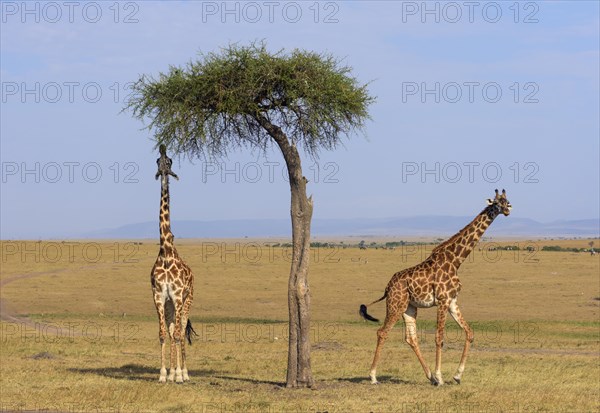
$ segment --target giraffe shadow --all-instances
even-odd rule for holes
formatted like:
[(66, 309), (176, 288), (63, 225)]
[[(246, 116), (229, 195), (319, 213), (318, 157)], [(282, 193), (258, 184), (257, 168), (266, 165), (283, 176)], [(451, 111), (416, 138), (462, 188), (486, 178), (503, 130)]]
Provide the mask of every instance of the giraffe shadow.
[[(378, 380), (380, 384), (394, 384), (411, 385), (416, 383), (396, 378), (392, 376), (387, 376), (378, 376)], [(370, 385), (370, 378), (362, 376), (360, 377), (352, 377), (338, 378), (337, 381), (340, 382), (345, 382), (357, 384), (366, 384)]]
[[(141, 381), (152, 382), (158, 382), (159, 368), (155, 367), (146, 366), (138, 364), (127, 364), (120, 367), (81, 368), (69, 368), (68, 371), (73, 373), (84, 374), (90, 374), (121, 380)], [(192, 378), (206, 376), (211, 376), (215, 374), (216, 370), (189, 370), (189, 374)]]
[(277, 388), (285, 388), (285, 383), (281, 382), (265, 380), (253, 379), (249, 378), (237, 377), (218, 375), (216, 375), (212, 378), (220, 379), (228, 381), (232, 381), (243, 382), (260, 385), (268, 385), (273, 386)]

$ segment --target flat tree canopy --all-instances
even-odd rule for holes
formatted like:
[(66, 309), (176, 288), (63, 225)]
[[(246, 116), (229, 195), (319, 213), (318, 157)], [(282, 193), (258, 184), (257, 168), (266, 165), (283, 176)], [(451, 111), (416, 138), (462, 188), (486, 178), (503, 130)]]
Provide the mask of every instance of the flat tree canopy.
[(375, 100), (368, 93), (365, 85), (361, 85), (350, 75), (351, 69), (332, 56), (297, 50), (287, 54), (281, 52), (270, 54), (262, 43), (243, 47), (232, 45), (218, 53), (201, 54), (199, 61), (191, 62), (184, 68), (171, 67), (168, 74), (160, 74), (157, 80), (143, 75), (133, 87), (133, 95), (127, 106), (138, 119), (150, 119), (148, 127), (154, 130), (157, 144), (164, 144), (176, 153), (194, 157), (203, 155), (216, 156), (226, 155), (229, 150), (241, 147), (264, 150), (274, 143), (280, 148), (287, 167), (291, 193), (291, 212), (293, 251), (288, 287), (289, 327), (287, 387), (313, 386), (310, 358), (310, 294), (308, 280), (310, 245), (310, 229), (313, 207), (312, 199), (306, 196), (306, 179), (302, 174), (301, 161), (297, 147), (301, 146), (311, 157), (317, 157), (319, 149), (335, 149), (340, 143), (342, 138), (362, 129), (368, 116), (367, 107)]
[(230, 150), (242, 146), (265, 149), (272, 143), (268, 132), (258, 121), (263, 116), (271, 123), (281, 127), (292, 143), (302, 147), (314, 158), (320, 149), (334, 149), (340, 142), (340, 138), (362, 128), (368, 116), (367, 107), (375, 100), (368, 93), (365, 85), (359, 85), (357, 80), (350, 75), (351, 69), (332, 56), (294, 49), (288, 56), (282, 51), (272, 54), (267, 51), (264, 43), (243, 47), (231, 45), (218, 53), (202, 54), (199, 60), (188, 63), (184, 68), (170, 67), (169, 73), (159, 75), (157, 79), (143, 75), (133, 86), (133, 92), (127, 106), (140, 120), (151, 119), (147, 127), (153, 129), (157, 141), (164, 144), (177, 154), (198, 155), (225, 155)]

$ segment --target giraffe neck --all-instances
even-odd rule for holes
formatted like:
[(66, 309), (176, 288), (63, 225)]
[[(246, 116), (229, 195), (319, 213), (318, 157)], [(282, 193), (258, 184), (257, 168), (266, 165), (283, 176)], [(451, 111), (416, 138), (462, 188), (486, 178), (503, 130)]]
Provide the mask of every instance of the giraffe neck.
[(441, 252), (448, 253), (452, 256), (452, 262), (457, 269), (469, 255), (484, 233), (500, 212), (495, 205), (490, 205), (482, 211), (467, 225), (455, 235), (434, 249), (432, 254)]
[(159, 218), (160, 240), (160, 254), (164, 256), (171, 255), (174, 249), (173, 242), (174, 244), (174, 237), (171, 231), (170, 222), (170, 202), (168, 176), (161, 176), (161, 198)]

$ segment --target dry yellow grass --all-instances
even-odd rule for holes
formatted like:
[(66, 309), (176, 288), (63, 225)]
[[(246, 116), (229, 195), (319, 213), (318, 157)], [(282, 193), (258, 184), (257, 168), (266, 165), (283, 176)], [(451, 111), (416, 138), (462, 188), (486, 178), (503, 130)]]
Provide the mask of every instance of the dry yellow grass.
[[(475, 342), (461, 385), (429, 386), (411, 349), (404, 343), (402, 325), (395, 327), (385, 347), (379, 369), (380, 386), (370, 386), (367, 376), (375, 345), (377, 325), (360, 321), (357, 314), (359, 304), (379, 298), (393, 272), (424, 259), (431, 246), (398, 248), (394, 250), (316, 249), (310, 275), (313, 310), (313, 371), (319, 388), (312, 390), (286, 390), (280, 386), (285, 380), (288, 259), (284, 249), (265, 246), (263, 241), (178, 240), (178, 250), (194, 271), (196, 293), (191, 318), (200, 337), (188, 352), (192, 381), (182, 386), (157, 384), (159, 362), (157, 322), (149, 288), (149, 273), (157, 252), (156, 241), (143, 240), (141, 246), (133, 241), (95, 242), (2, 242), (0, 283), (3, 313), (18, 316), (1, 322), (0, 385), (0, 409), (79, 411), (319, 412), (461, 412), (465, 411), (562, 412), (599, 411), (600, 257), (582, 253), (557, 252), (491, 251), (476, 249), (459, 273), (464, 288), (459, 299), (464, 315), (475, 329)], [(462, 347), (462, 332), (449, 320), (443, 358), (443, 375), (449, 380), (456, 367)], [(434, 310), (420, 310), (418, 323), (422, 352), (431, 364), (434, 358)], [(534, 241), (501, 241), (501, 245), (587, 247), (588, 240)], [(384, 317), (385, 305), (372, 306), (373, 315)]]

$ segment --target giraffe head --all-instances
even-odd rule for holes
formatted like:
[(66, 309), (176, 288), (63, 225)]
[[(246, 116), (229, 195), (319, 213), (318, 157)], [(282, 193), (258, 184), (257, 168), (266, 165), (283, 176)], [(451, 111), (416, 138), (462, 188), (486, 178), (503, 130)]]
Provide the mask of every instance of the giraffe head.
[(158, 179), (161, 175), (164, 182), (168, 182), (168, 178), (169, 174), (178, 180), (179, 179), (177, 175), (172, 172), (171, 168), (172, 162), (171, 158), (168, 157), (166, 153), (166, 146), (162, 143), (159, 148), (160, 156), (157, 160), (158, 170), (155, 176), (155, 179)]
[(503, 188), (501, 195), (497, 188), (495, 191), (495, 198), (487, 200), (488, 205), (493, 208), (496, 213), (496, 215), (501, 213), (507, 217), (510, 213), (512, 206), (506, 196), (506, 192)]

